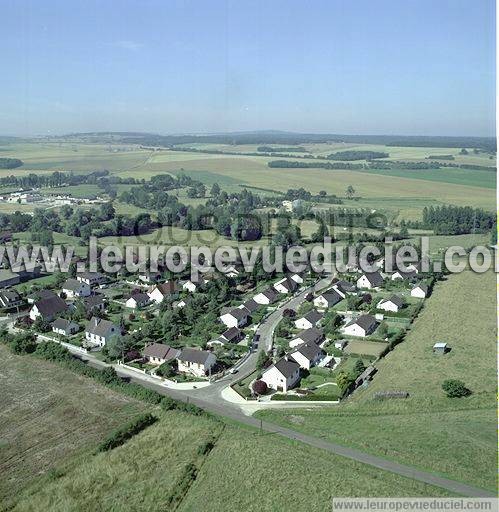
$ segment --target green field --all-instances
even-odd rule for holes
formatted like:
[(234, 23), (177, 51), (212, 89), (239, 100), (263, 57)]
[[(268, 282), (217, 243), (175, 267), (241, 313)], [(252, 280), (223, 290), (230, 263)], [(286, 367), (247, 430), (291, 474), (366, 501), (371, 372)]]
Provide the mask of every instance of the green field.
[[(445, 475), (458, 480), (491, 489), (496, 489), (496, 367), (495, 363), (496, 335), (495, 279), (492, 273), (480, 275), (465, 271), (438, 284), (403, 343), (377, 364), (379, 370), (369, 387), (356, 393), (345, 403), (334, 409), (307, 411), (269, 411), (257, 413), (265, 418), (341, 444), (354, 446), (373, 453)], [(441, 389), (442, 381), (451, 378), (463, 379), (473, 393), (472, 397), (455, 400), (446, 398)], [(410, 399), (381, 402), (371, 400), (375, 391), (409, 391)], [(441, 357), (432, 354), (432, 346), (437, 341), (446, 341), (452, 348), (451, 352)]]

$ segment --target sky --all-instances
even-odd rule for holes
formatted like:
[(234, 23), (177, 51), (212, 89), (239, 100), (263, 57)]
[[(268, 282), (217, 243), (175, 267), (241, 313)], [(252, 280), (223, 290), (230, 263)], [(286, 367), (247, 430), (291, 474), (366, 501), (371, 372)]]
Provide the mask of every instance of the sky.
[(281, 130), (312, 133), (492, 136), (495, 132), (495, 0), (179, 0), (0, 0), (1, 22), (0, 135), (39, 135), (94, 131), (139, 131), (166, 134), (266, 130)]

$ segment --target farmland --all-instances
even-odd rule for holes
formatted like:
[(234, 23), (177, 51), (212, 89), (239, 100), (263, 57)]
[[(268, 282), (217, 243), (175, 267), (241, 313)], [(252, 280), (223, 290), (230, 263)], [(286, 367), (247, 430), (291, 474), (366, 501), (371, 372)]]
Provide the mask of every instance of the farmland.
[[(448, 475), (452, 478), (494, 490), (496, 484), (495, 457), (496, 437), (495, 384), (495, 316), (495, 276), (490, 273), (479, 275), (467, 271), (439, 283), (404, 341), (377, 364), (379, 370), (369, 387), (356, 393), (336, 410), (305, 411), (271, 411), (259, 413), (266, 418), (342, 444), (354, 446), (373, 453)], [(441, 388), (443, 380), (451, 378), (463, 379), (473, 392), (471, 397), (456, 400), (445, 398)], [(372, 401), (375, 391), (402, 390), (410, 393), (410, 398), (403, 401)], [(437, 341), (448, 342), (453, 349), (443, 357), (434, 356), (431, 346)]]

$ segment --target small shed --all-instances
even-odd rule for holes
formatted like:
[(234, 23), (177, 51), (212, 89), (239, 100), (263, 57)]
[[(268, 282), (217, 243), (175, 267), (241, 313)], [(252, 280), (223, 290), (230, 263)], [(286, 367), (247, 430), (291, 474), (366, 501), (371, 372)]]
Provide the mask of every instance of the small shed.
[(444, 342), (438, 342), (433, 345), (433, 352), (437, 354), (442, 355), (446, 353), (449, 349), (448, 344)]

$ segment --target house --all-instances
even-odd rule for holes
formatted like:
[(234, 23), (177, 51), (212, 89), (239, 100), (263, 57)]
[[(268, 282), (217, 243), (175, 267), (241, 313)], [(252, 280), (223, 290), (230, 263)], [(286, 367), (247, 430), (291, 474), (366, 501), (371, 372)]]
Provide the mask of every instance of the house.
[(387, 299), (383, 299), (377, 304), (377, 308), (385, 311), (394, 312), (398, 312), (402, 308), (404, 304), (404, 299), (397, 295), (393, 295)]
[(65, 294), (67, 298), (84, 297), (90, 296), (91, 292), (91, 288), (87, 283), (70, 278), (65, 281), (62, 286), (62, 290), (64, 294)]
[(20, 306), (23, 302), (22, 298), (18, 292), (14, 290), (7, 290), (0, 292), (0, 308), (5, 309), (11, 309)]
[(382, 286), (384, 280), (379, 271), (373, 272), (366, 272), (357, 280), (356, 284), (358, 288), (372, 289)]
[(13, 286), (20, 283), (21, 281), (19, 274), (11, 271), (12, 270), (2, 269), (4, 270), (0, 270), (0, 288), (4, 288), (8, 287)]
[(376, 319), (371, 315), (366, 314), (362, 315), (356, 319), (352, 320), (343, 327), (343, 333), (347, 335), (354, 336), (365, 337), (372, 333), (376, 329), (377, 325)]
[(244, 333), (240, 329), (236, 327), (231, 327), (219, 336), (218, 338), (207, 343), (208, 346), (220, 345), (224, 345), (228, 343), (236, 343), (244, 337)]
[(344, 297), (334, 289), (331, 289), (320, 295), (314, 298), (313, 302), (314, 306), (320, 309), (326, 309), (335, 305), (341, 301)]
[(248, 300), (243, 303), (243, 304), (238, 307), (240, 308), (244, 308), (248, 313), (248, 315), (250, 315), (256, 311), (260, 306), (256, 301), (252, 299), (248, 299)]
[(348, 343), (348, 341), (346, 340), (337, 340), (335, 341), (334, 342), (334, 347), (340, 350), (343, 350), (346, 346)]
[(57, 296), (52, 290), (45, 289), (43, 289), (32, 293), (26, 297), (27, 301), (29, 304), (33, 304), (37, 301), (42, 299), (46, 299), (54, 297), (58, 297)]
[(259, 293), (253, 297), (253, 300), (257, 303), (261, 305), (268, 305), (273, 303), (277, 300), (278, 296), (278, 294), (276, 290), (272, 288), (267, 288), (267, 289)]
[(417, 274), (414, 270), (406, 272), (402, 271), (398, 271), (394, 272), (391, 276), (391, 280), (393, 281), (398, 280), (409, 280), (414, 278), (418, 275)]
[(223, 314), (219, 317), (222, 322), (228, 327), (241, 327), (245, 326), (248, 322), (248, 314), (246, 309), (240, 308), (235, 308), (228, 312)]
[(104, 311), (106, 303), (103, 295), (99, 294), (95, 294), (81, 299), (87, 313), (93, 313), (99, 311)]
[(190, 348), (184, 348), (176, 358), (178, 365), (178, 371), (181, 373), (189, 373), (199, 377), (205, 376), (212, 373), (211, 372), (216, 363), (216, 357), (212, 352)]
[(439, 355), (443, 355), (444, 354), (450, 350), (447, 343), (443, 342), (438, 342), (433, 345), (433, 352)]
[(296, 290), (298, 286), (296, 282), (290, 278), (288, 276), (273, 284), (276, 291), (280, 293), (287, 294), (292, 293)]
[(163, 275), (159, 272), (152, 272), (147, 271), (143, 272), (139, 272), (138, 277), (138, 282), (143, 283), (156, 283), (161, 280), (162, 276)]
[(369, 366), (356, 378), (355, 382), (355, 386), (359, 386), (370, 381), (375, 373), (377, 372), (377, 369), (373, 366)]
[(240, 275), (239, 271), (236, 268), (232, 267), (225, 272), (224, 275), (230, 278), (234, 278)]
[(294, 321), (296, 328), (304, 330), (309, 329), (313, 327), (317, 327), (320, 321), (322, 320), (323, 316), (322, 314), (315, 310), (311, 310), (302, 317)]
[(180, 299), (182, 300), (177, 301), (172, 304), (174, 308), (182, 308), (186, 306), (188, 304), (184, 301), (186, 300)]
[(307, 370), (316, 365), (323, 359), (325, 354), (323, 350), (317, 345), (313, 343), (306, 343), (299, 346), (295, 351), (290, 354), (290, 358), (291, 358), (299, 364), (300, 368)]
[(68, 306), (65, 301), (58, 296), (54, 295), (54, 296), (46, 299), (42, 299), (35, 302), (30, 311), (29, 316), (31, 320), (35, 321), (39, 318), (41, 318), (45, 321), (49, 322), (54, 320), (57, 315), (67, 310)]
[(296, 284), (300, 285), (303, 284), (304, 280), (302, 276), (299, 274), (296, 273), (289, 276), (291, 280), (293, 280)]
[(119, 327), (114, 324), (110, 321), (96, 317), (92, 317), (88, 323), (85, 330), (85, 337), (87, 341), (94, 345), (103, 346), (110, 340), (112, 336), (119, 335), (120, 331)]
[(101, 273), (97, 272), (83, 272), (76, 275), (76, 279), (90, 286), (90, 287), (97, 286), (103, 284), (107, 282), (107, 276)]
[(149, 295), (142, 292), (132, 294), (126, 301), (125, 304), (126, 307), (134, 309), (145, 307), (150, 301)]
[(169, 345), (157, 343), (153, 343), (148, 345), (144, 348), (143, 355), (145, 359), (147, 359), (149, 363), (159, 365), (177, 358), (180, 352), (180, 350), (170, 347)]
[(324, 339), (324, 334), (322, 330), (321, 330), (314, 327), (301, 331), (294, 339), (289, 342), (289, 346), (292, 348), (296, 347), (302, 344), (309, 343), (314, 343), (320, 345)]
[(412, 289), (410, 293), (412, 297), (421, 298), (426, 298), (426, 297), (428, 293), (428, 287), (425, 283), (420, 283), (413, 288)]
[(165, 298), (176, 298), (178, 295), (177, 287), (174, 281), (167, 281), (167, 282), (155, 285), (151, 287), (147, 293), (150, 299), (159, 305)]
[(300, 365), (295, 361), (286, 356), (285, 356), (263, 372), (261, 379), (267, 384), (268, 388), (285, 392), (294, 387), (300, 381)]
[(338, 293), (344, 297), (348, 294), (351, 293), (355, 293), (356, 291), (356, 285), (345, 280), (340, 280), (335, 283), (334, 284), (333, 289), (335, 289)]
[(185, 281), (182, 286), (183, 290), (193, 293), (200, 287), (204, 285), (206, 282), (202, 275), (197, 277), (198, 278), (193, 278), (190, 280)]
[(60, 318), (56, 318), (51, 324), (52, 330), (53, 332), (64, 336), (68, 336), (77, 333), (79, 330), (79, 325), (76, 323), (66, 319)]

